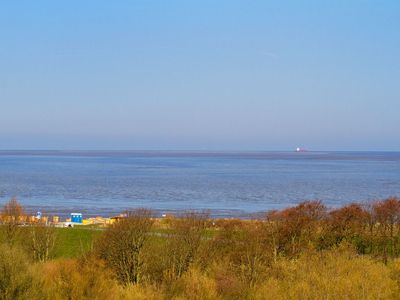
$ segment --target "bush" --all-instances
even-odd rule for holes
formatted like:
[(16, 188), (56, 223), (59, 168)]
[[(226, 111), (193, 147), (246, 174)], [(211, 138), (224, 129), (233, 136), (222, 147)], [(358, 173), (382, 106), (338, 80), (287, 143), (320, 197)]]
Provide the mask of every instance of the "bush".
[(283, 260), (278, 263), (272, 271), (272, 277), (254, 291), (254, 299), (395, 299), (397, 288), (396, 281), (392, 279), (390, 269), (383, 264), (375, 261), (367, 257), (359, 256), (348, 250), (335, 250), (337, 251), (322, 252), (309, 254), (303, 254), (298, 260)]
[(155, 300), (164, 299), (164, 295), (162, 290), (156, 288), (150, 285), (127, 285), (129, 286), (119, 287), (118, 292), (112, 299), (131, 300)]
[(173, 294), (172, 299), (178, 300), (182, 299), (201, 300), (213, 300), (220, 299), (216, 289), (216, 285), (214, 279), (210, 278), (204, 273), (195, 268), (191, 268), (175, 283), (172, 289)]
[(31, 299), (40, 298), (39, 294), (41, 290), (40, 278), (35, 277), (31, 266), (24, 253), (19, 249), (10, 247), (6, 245), (0, 245), (0, 299), (6, 300), (7, 299)]
[(114, 299), (118, 293), (117, 285), (113, 278), (112, 274), (105, 267), (103, 262), (89, 256), (88, 258), (79, 260), (75, 259), (66, 259), (59, 261), (54, 261), (44, 264), (42, 269), (45, 276), (45, 290), (49, 299), (108, 299)]

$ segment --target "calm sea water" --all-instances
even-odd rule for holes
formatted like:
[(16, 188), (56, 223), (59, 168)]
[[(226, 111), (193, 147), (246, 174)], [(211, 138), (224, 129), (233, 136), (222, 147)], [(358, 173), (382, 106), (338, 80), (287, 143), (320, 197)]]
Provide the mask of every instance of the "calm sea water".
[(55, 152), (48, 151), (31, 152), (0, 151), (0, 203), (7, 201), (10, 197), (15, 196), (32, 211), (39, 210), (49, 213), (66, 213), (70, 211), (78, 211), (90, 215), (110, 215), (133, 207), (148, 207), (163, 212), (193, 209), (209, 209), (215, 216), (243, 216), (247, 214), (278, 208), (286, 207), (308, 199), (321, 199), (329, 206), (338, 206), (355, 201), (365, 201), (392, 196), (400, 196), (400, 152), (307, 152), (303, 153), (279, 152), (226, 153), (182, 152)]

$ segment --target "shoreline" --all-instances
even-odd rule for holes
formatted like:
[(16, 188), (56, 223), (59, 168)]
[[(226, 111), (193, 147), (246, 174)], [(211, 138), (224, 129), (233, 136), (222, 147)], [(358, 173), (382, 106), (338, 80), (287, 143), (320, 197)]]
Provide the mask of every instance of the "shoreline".
[(400, 199), (400, 195), (392, 195), (392, 196), (362, 201), (356, 201), (330, 206), (327, 202), (316, 199), (300, 201), (284, 206), (278, 206), (268, 209), (251, 212), (240, 209), (226, 209), (204, 208), (189, 208), (165, 209), (148, 207), (144, 205), (142, 206), (128, 207), (123, 209), (95, 208), (85, 208), (73, 207), (69, 208), (61, 207), (50, 207), (23, 205), (26, 213), (33, 216), (38, 212), (49, 217), (57, 216), (63, 219), (68, 218), (73, 213), (78, 213), (82, 214), (83, 218), (94, 218), (98, 217), (105, 218), (111, 218), (121, 216), (127, 212), (142, 208), (147, 209), (153, 212), (155, 218), (162, 218), (166, 216), (179, 216), (188, 212), (201, 213), (205, 213), (212, 219), (232, 219), (253, 220), (262, 219), (270, 212), (277, 211), (281, 211), (296, 207), (302, 203), (311, 202), (319, 202), (326, 207), (327, 211), (339, 209), (355, 204), (365, 207), (371, 206), (375, 203), (388, 199)]
[(266, 210), (254, 212), (248, 212), (238, 209), (184, 209), (155, 209), (144, 206), (133, 207), (119, 210), (97, 209), (91, 210), (90, 208), (80, 209), (78, 207), (70, 208), (63, 208), (43, 209), (43, 207), (37, 206), (32, 206), (24, 205), (25, 211), (29, 214), (35, 215), (39, 210), (43, 215), (50, 216), (54, 216), (56, 215), (64, 218), (68, 216), (72, 213), (81, 213), (85, 218), (102, 217), (108, 218), (120, 215), (126, 212), (141, 208), (149, 209), (153, 212), (156, 218), (162, 218), (163, 215), (176, 215), (178, 216), (187, 212), (205, 213), (209, 214), (210, 218), (217, 219), (223, 218), (236, 219), (257, 219), (259, 216), (264, 215), (271, 210)]

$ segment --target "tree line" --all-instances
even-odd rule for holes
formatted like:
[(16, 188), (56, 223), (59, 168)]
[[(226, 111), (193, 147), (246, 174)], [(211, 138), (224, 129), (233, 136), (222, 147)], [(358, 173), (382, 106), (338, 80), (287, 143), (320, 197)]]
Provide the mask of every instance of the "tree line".
[(38, 224), (20, 227), (19, 216), (23, 215), (23, 208), (15, 198), (5, 204), (1, 212), (0, 299), (218, 299), (396, 299), (400, 288), (400, 198), (392, 197), (387, 199), (366, 203), (353, 203), (337, 208), (328, 208), (322, 201), (306, 201), (285, 209), (270, 211), (260, 218), (253, 220), (227, 219), (211, 219), (206, 212), (183, 212), (177, 216), (158, 219), (150, 209), (138, 209), (127, 212), (127, 216), (104, 230), (92, 242), (91, 249), (75, 258), (54, 258), (52, 253), (58, 234), (55, 228)]

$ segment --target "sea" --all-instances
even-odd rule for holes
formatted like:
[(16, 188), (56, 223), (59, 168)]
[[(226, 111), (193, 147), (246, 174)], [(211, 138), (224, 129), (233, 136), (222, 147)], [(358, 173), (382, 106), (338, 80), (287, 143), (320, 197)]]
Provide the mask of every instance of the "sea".
[(353, 202), (367, 202), (394, 196), (400, 196), (400, 152), (217, 152), (187, 151), (0, 151), (0, 206), (13, 197), (17, 197), (27, 210), (33, 213), (37, 211), (50, 215), (67, 215), (72, 212), (80, 212), (87, 216), (112, 216), (131, 209), (142, 207), (153, 209), (157, 215), (187, 211), (205, 211), (216, 217), (251, 217), (270, 210), (285, 208), (306, 200), (321, 200), (329, 207), (337, 207)]

